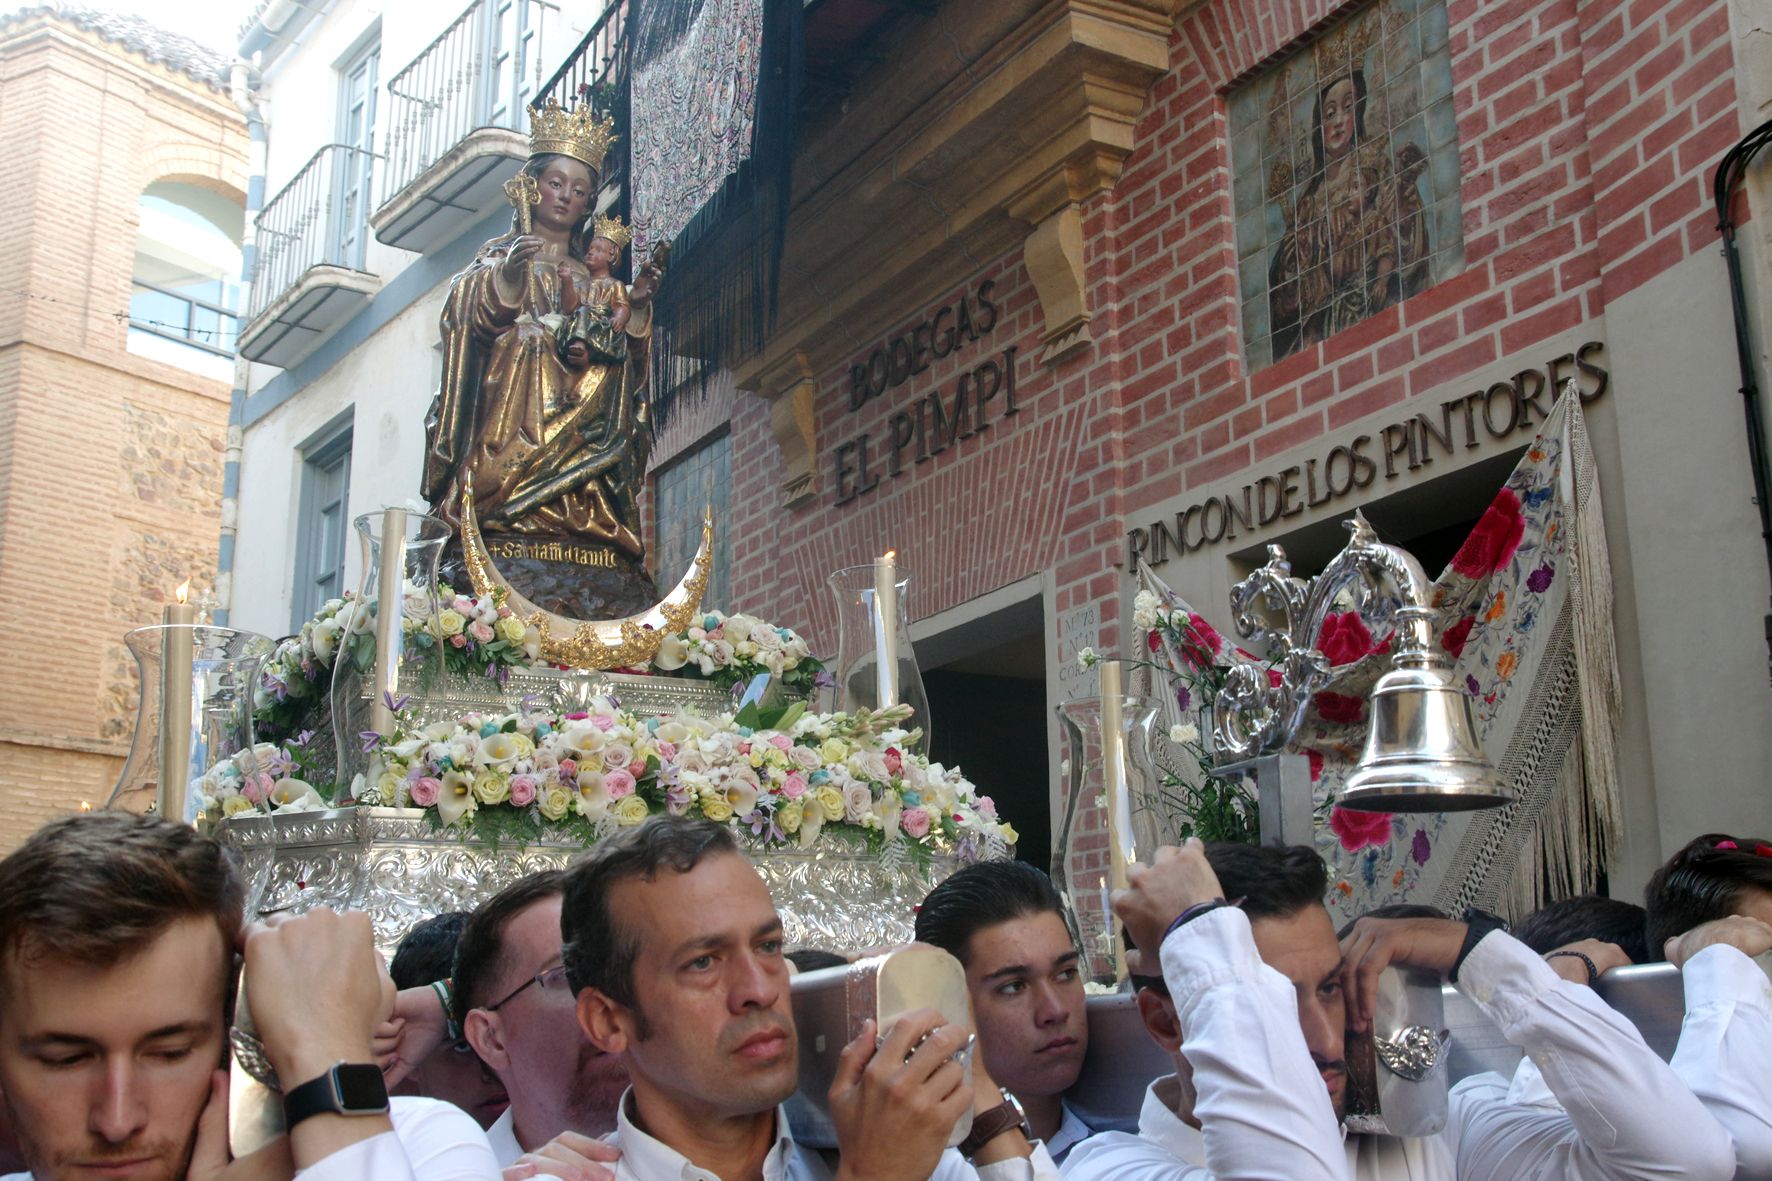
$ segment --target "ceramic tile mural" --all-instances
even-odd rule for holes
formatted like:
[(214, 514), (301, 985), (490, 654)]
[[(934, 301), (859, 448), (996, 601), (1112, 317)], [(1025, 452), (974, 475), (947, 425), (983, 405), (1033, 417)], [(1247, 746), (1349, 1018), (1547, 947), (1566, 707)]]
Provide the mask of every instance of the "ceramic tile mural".
[(1229, 92), (1229, 115), (1243, 336), (1249, 369), (1255, 370), (1335, 333), (1461, 270), (1463, 259), (1458, 147), (1444, 0), (1378, 0)]

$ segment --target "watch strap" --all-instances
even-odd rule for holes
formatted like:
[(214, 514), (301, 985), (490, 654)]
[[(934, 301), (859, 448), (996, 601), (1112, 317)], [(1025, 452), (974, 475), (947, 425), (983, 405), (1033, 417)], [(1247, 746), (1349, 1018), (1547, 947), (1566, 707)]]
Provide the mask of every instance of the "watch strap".
[(1467, 958), (1484, 937), (1496, 930), (1508, 931), (1508, 923), (1501, 917), (1471, 906), (1464, 913), (1463, 920), (1467, 926), (1465, 938), (1449, 975), (1449, 980), (1456, 984), (1459, 971)]
[[(385, 1114), (390, 1108), (384, 1079), (375, 1065), (339, 1063), (320, 1076), (292, 1088), (284, 1096), (285, 1129), (292, 1129), (303, 1120), (317, 1115), (334, 1114), (353, 1116)], [(362, 1101), (347, 1103), (344, 1097), (348, 1093), (357, 1093), (365, 1089), (373, 1092)], [(351, 1072), (350, 1087), (340, 1076), (345, 1071)]]
[(958, 1148), (962, 1156), (970, 1158), (983, 1148), (989, 1141), (1014, 1128), (1020, 1128), (1025, 1136), (1028, 1129), (1023, 1114), (1013, 1101), (1006, 1100), (1002, 1104), (975, 1115), (971, 1130)]

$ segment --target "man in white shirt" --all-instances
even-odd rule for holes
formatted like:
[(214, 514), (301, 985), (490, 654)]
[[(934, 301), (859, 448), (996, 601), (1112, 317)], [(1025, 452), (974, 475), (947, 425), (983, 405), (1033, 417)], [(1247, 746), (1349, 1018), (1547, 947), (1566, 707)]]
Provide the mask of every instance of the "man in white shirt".
[[(244, 889), (223, 849), (184, 825), (106, 811), (64, 818), (43, 827), (0, 865), (0, 1086), (29, 1170), (5, 1181), (51, 1181), (96, 1176), (132, 1181), (220, 1178), (228, 1168), (226, 1052), (229, 994), (241, 932)], [(248, 997), (267, 1057), (288, 1088), (289, 1132), (265, 1150), (263, 1176), (294, 1173), (303, 1181), (482, 1181), (498, 1174), (482, 1132), (464, 1112), (429, 1099), (399, 1099), (390, 1112), (371, 1048), (371, 1033), (392, 1006), (392, 988), (378, 962), (367, 917), (322, 910), (252, 928), (243, 939)], [(301, 1103), (310, 1083), (327, 1080), (324, 1101)]]
[[(797, 1086), (798, 1054), (780, 920), (765, 885), (724, 826), (663, 815), (606, 838), (568, 872), (562, 927), (567, 965), (582, 1027), (600, 1049), (625, 1057), (632, 1084), (618, 1112), (616, 1176), (623, 1181), (819, 1181), (834, 1174), (829, 1162), (794, 1142), (781, 1104)], [(973, 1168), (944, 1150), (948, 1134), (969, 1106), (979, 1110), (967, 1148), (983, 1181), (1021, 1181), (1057, 1175), (1048, 1157), (1025, 1139), (994, 1093), (980, 1100), (983, 1081), (969, 1089), (956, 1055), (966, 1047), (970, 1033), (921, 1010), (877, 1031), (870, 1022), (841, 1055), (829, 1102), (841, 1156), (834, 1175), (847, 1181), (916, 1181), (970, 1178)]]
[(1026, 1116), (1030, 1137), (1043, 1141), (1054, 1162), (1062, 1163), (1071, 1147), (1093, 1133), (1063, 1101), (1063, 1095), (1075, 1084), (1087, 1053), (1089, 1029), (1078, 952), (1064, 917), (1063, 902), (1045, 872), (1021, 861), (985, 861), (961, 869), (936, 886), (917, 909), (915, 939), (949, 951), (964, 966), (978, 1032), (978, 1050), (991, 1076), (1016, 1098)]
[(1754, 959), (1772, 954), (1772, 841), (1707, 833), (1687, 844), (1652, 877), (1646, 892), (1646, 930), (1650, 951), (1662, 953), (1682, 971), (1685, 1017), (1671, 1065), (1730, 1134), (1735, 1149), (1738, 1181), (1772, 1181), (1772, 1051), (1772, 981)]
[[(1206, 996), (1243, 993), (1245, 1010), (1263, 1006), (1238, 959), (1248, 948), (1216, 942), (1206, 924), (1234, 922), (1231, 903), (1190, 911), (1178, 908), (1184, 894), (1162, 893), (1144, 880), (1181, 854), (1160, 853), (1158, 866), (1136, 872), (1126, 899), (1115, 902), (1135, 939), (1159, 939), (1167, 998), (1156, 988), (1140, 991), (1139, 1006), (1151, 1036), (1175, 1055), (1179, 1071), (1148, 1091), (1138, 1136), (1097, 1136), (1072, 1151), (1065, 1176), (1145, 1181), (1263, 1176), (1350, 1176), (1366, 1181), (1497, 1181), (1681, 1178), (1726, 1181), (1735, 1171), (1727, 1134), (1627, 1021), (1498, 928), (1433, 919), (1361, 920), (1338, 949), (1322, 899), (1328, 879), (1314, 850), (1223, 845), (1199, 850), (1247, 918), (1259, 958), (1294, 984), (1294, 1004), (1264, 1013), (1263, 1022), (1289, 1016), (1299, 1023), (1318, 1082), (1292, 1053), (1277, 1056), (1230, 1039), (1193, 1015)], [(1323, 1156), (1335, 1136), (1345, 1083), (1344, 1028), (1370, 1028), (1379, 972), (1391, 964), (1435, 971), (1451, 978), (1510, 1040), (1543, 1065), (1546, 1081), (1563, 1105), (1558, 1111), (1509, 1103), (1506, 1080), (1492, 1074), (1464, 1080), (1453, 1089), (1446, 1131), (1429, 1138), (1349, 1137), (1333, 1163)], [(1308, 1146), (1308, 1162), (1276, 1170), (1263, 1163), (1275, 1139)], [(1335, 1102), (1294, 1109), (1300, 1091), (1317, 1089)], [(1277, 1119), (1270, 1106), (1276, 1095), (1289, 1099)], [(1160, 927), (1166, 910), (1181, 926)]]
[(595, 1138), (615, 1129), (615, 1107), (628, 1081), (621, 1059), (601, 1052), (587, 1040), (580, 1028), (562, 960), (560, 922), (564, 873), (555, 869), (531, 875), (502, 890), (473, 910), (457, 947), (451, 999), (454, 1017), (469, 1045), (501, 1081), (509, 1098), (509, 1106), (487, 1132), (501, 1168), (537, 1151), (564, 1131)]

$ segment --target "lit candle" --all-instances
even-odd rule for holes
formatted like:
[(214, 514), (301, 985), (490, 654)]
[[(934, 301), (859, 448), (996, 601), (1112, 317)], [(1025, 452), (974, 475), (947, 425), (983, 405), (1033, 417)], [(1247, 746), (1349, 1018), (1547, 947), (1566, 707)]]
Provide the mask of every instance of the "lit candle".
[(161, 690), (161, 717), (156, 812), (161, 816), (182, 823), (187, 819), (185, 812), (192, 741), (194, 632), (195, 607), (189, 600), (189, 580), (176, 589), (176, 601), (167, 605), (163, 612)]
[(896, 629), (897, 616), (895, 551), (890, 550), (875, 561), (874, 618), (876, 665), (876, 708), (884, 709), (899, 702), (899, 677)]
[(407, 513), (405, 509), (391, 507), (383, 509), (377, 589), (378, 600), (375, 625), (375, 652), (374, 699), (371, 704), (371, 727), (384, 736), (393, 733), (394, 719), (388, 702), (397, 697), (399, 669), (402, 652), (402, 631)]
[[(1097, 663), (1101, 728), (1102, 788), (1106, 803), (1106, 820), (1109, 843), (1109, 891), (1127, 888), (1127, 866), (1130, 837), (1129, 817), (1130, 803), (1125, 764), (1125, 749), (1123, 727), (1121, 666), (1116, 661), (1105, 660)], [(1124, 981), (1127, 972), (1120, 936), (1120, 922), (1108, 906), (1109, 927), (1116, 981)]]

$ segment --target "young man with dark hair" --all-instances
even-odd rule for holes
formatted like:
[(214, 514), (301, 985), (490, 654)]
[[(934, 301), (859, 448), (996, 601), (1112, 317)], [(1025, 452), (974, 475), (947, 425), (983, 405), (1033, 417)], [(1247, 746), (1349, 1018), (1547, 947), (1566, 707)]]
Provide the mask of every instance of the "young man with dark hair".
[(1061, 1164), (1071, 1147), (1092, 1132), (1063, 1102), (1062, 1096), (1077, 1081), (1088, 1047), (1088, 1024), (1078, 952), (1064, 917), (1063, 903), (1047, 875), (1029, 864), (1013, 861), (989, 861), (963, 867), (935, 887), (922, 902), (915, 921), (915, 939), (950, 951), (964, 966), (978, 1030), (978, 1050), (991, 1074), (1016, 1100), (1026, 1116), (1030, 1136), (1044, 1142), (1052, 1158)]
[[(1203, 1181), (1236, 1177), (1357, 1178), (1363, 1181), (1586, 1181), (1673, 1177), (1727, 1181), (1735, 1172), (1726, 1132), (1627, 1022), (1582, 985), (1569, 981), (1490, 919), (1361, 919), (1339, 946), (1323, 898), (1329, 882), (1315, 850), (1190, 843), (1183, 850), (1159, 849), (1152, 866), (1134, 866), (1114, 905), (1140, 948), (1157, 948), (1165, 987), (1141, 989), (1137, 1000), (1149, 1034), (1175, 1058), (1178, 1073), (1151, 1085), (1135, 1136), (1111, 1133), (1083, 1142), (1067, 1162), (1066, 1177), (1092, 1181)], [(1546, 1080), (1562, 1109), (1513, 1103), (1500, 1075), (1464, 1079), (1452, 1090), (1446, 1131), (1424, 1139), (1342, 1135), (1337, 1126), (1345, 1095), (1344, 1031), (1370, 1029), (1379, 975), (1387, 966), (1412, 967), (1449, 977), (1511, 1041), (1545, 1064)]]
[(479, 905), (466, 922), (455, 955), (452, 1000), (453, 1017), (473, 1051), (497, 1075), (509, 1098), (509, 1107), (487, 1131), (500, 1166), (509, 1166), (566, 1133), (586, 1138), (600, 1136), (615, 1128), (615, 1106), (628, 1081), (620, 1060), (593, 1047), (579, 1027), (562, 957), (561, 912), (565, 872), (552, 869), (525, 877)]
[[(30, 1170), (5, 1181), (50, 1181), (95, 1176), (142, 1181), (219, 1178), (227, 1168), (227, 1034), (236, 949), (242, 945), (243, 887), (223, 849), (187, 827), (148, 816), (103, 812), (54, 820), (0, 863), (0, 1089)], [(303, 1180), (478, 1181), (496, 1174), (481, 1130), (455, 1107), (425, 1099), (387, 1099), (371, 1051), (371, 1033), (393, 1004), (365, 916), (318, 910), (251, 928), (244, 936), (245, 978), (256, 1028), (285, 1092), (288, 1132), (253, 1162), (267, 1176), (299, 1170)]]
[(1772, 889), (1772, 841), (1714, 833), (1691, 840), (1652, 876), (1646, 891), (1646, 930), (1649, 947), (1681, 970), (1685, 1015), (1671, 1066), (1731, 1135), (1740, 1179), (1772, 1179), (1772, 1039)]
[[(779, 918), (766, 886), (723, 825), (661, 815), (606, 838), (568, 872), (563, 919), (567, 970), (583, 1029), (599, 1047), (626, 1060), (632, 1083), (619, 1108), (617, 1177), (624, 1181), (676, 1181), (688, 1177), (812, 1181), (833, 1175), (822, 1157), (794, 1143), (782, 1104), (797, 1087), (798, 1053)], [(970, 1105), (976, 1110), (972, 1162), (984, 1181), (1019, 1181), (1057, 1175), (1045, 1152), (1031, 1147), (1014, 1123), (1000, 1122), (1002, 1100), (975, 1060), (975, 1084), (968, 1089), (956, 1055), (966, 1047), (969, 1032), (926, 1010), (905, 1015), (883, 1031), (869, 1023), (841, 1055), (829, 1102), (841, 1156), (835, 1175), (848, 1181), (962, 1181), (973, 1169), (944, 1149), (948, 1132)]]
[(1643, 907), (1621, 900), (1594, 894), (1585, 894), (1549, 903), (1520, 921), (1513, 930), (1515, 937), (1542, 956), (1585, 940), (1596, 940), (1615, 945), (1635, 965), (1659, 959), (1659, 951), (1651, 956), (1645, 937), (1646, 912)]
[[(492, 1126), (509, 1105), (502, 1083), (486, 1067), (463, 1038), (447, 1039), (412, 1069), (400, 1089), (401, 1093), (423, 1095), (449, 1102), (469, 1113), (484, 1128)], [(397, 989), (421, 989), (451, 978), (456, 947), (468, 916), (464, 911), (452, 911), (426, 919), (414, 925), (402, 939), (389, 965), (389, 973)]]

